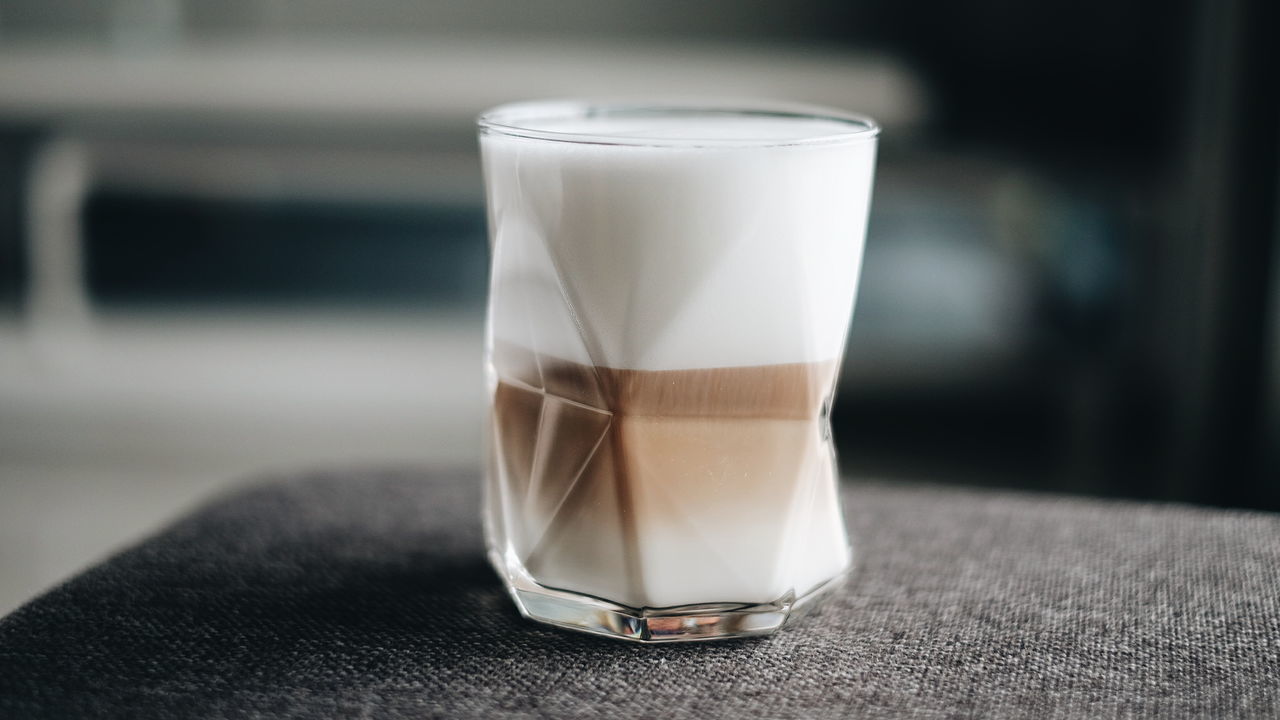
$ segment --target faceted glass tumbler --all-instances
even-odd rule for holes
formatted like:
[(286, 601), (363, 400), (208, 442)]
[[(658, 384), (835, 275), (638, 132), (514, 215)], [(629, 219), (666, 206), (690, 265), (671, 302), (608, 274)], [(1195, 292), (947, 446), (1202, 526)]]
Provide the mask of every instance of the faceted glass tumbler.
[(486, 340), (489, 411), (485, 523), (490, 558), (523, 616), (563, 627), (643, 642), (716, 639), (770, 633), (843, 579), (852, 557), (840, 510), (829, 412), (857, 288), (879, 128), (864, 116), (783, 104), (754, 107), (548, 102), (506, 105), (480, 116), (480, 131), (492, 254)]

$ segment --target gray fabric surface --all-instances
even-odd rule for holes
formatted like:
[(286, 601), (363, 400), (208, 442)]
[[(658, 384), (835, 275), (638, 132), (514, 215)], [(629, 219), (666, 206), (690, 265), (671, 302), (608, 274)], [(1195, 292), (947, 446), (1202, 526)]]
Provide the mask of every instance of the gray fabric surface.
[(308, 475), (266, 482), (223, 498), (146, 543), (70, 581), (0, 621), (0, 717), (677, 717), (1265, 717), (1280, 714), (1280, 516), (889, 484), (846, 486), (845, 502), (860, 561), (852, 581), (817, 612), (773, 637), (713, 644), (638, 646), (549, 629), (519, 619), (483, 558), (477, 517), (478, 479), (471, 475), (405, 469)]

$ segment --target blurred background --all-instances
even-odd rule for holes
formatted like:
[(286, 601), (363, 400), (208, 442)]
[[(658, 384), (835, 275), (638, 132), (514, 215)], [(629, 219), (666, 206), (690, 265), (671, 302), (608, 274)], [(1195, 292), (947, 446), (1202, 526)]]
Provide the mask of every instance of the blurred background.
[(976, 0), (912, 3), (883, 0), (714, 0), (686, 2), (435, 0), (0, 0), (0, 614), (82, 566), (153, 530), (202, 499), (252, 474), (373, 462), (475, 465), (479, 456), (483, 398), (480, 362), (487, 251), (473, 115), (491, 104), (527, 98), (680, 95), (779, 98), (861, 110), (885, 126), (860, 296), (834, 421), (844, 472), (853, 477), (899, 478), (1278, 510), (1280, 498), (1280, 300), (1277, 201), (1276, 3), (1266, 0)]

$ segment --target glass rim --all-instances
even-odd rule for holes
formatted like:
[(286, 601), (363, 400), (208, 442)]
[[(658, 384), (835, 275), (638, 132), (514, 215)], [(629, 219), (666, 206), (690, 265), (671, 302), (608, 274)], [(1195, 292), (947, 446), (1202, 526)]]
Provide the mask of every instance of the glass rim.
[[(796, 103), (764, 101), (729, 102), (547, 100), (506, 103), (480, 113), (476, 121), (481, 135), (492, 133), (512, 137), (555, 142), (598, 145), (673, 148), (752, 148), (841, 144), (871, 141), (879, 135), (880, 125), (868, 116), (821, 106)], [(627, 116), (752, 117), (826, 121), (849, 125), (848, 132), (821, 133), (802, 138), (707, 138), (685, 137), (661, 138), (586, 132), (567, 132), (529, 127), (528, 123), (553, 119), (584, 119)]]

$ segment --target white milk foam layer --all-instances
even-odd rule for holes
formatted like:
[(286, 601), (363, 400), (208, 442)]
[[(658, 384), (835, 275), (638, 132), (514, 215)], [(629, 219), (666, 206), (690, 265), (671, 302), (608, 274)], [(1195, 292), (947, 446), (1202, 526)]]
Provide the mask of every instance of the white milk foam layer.
[(611, 117), (539, 122), (537, 130), (605, 136), (593, 143), (523, 138), (488, 132), (481, 137), (495, 255), (490, 324), (492, 338), (586, 365), (641, 370), (671, 370), (823, 361), (840, 357), (859, 275), (876, 146), (872, 138), (806, 143), (802, 141), (851, 131), (850, 124), (825, 120), (727, 116), (723, 118)]

